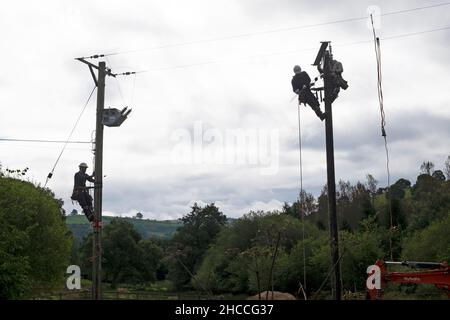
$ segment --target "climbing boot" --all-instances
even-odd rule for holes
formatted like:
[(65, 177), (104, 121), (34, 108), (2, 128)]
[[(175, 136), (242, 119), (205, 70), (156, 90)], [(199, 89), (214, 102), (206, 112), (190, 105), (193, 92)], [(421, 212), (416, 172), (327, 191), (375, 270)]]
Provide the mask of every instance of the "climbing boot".
[(94, 215), (91, 209), (92, 208), (86, 207), (82, 209), (84, 210), (83, 211), (85, 215), (89, 222), (95, 221), (94, 220)]

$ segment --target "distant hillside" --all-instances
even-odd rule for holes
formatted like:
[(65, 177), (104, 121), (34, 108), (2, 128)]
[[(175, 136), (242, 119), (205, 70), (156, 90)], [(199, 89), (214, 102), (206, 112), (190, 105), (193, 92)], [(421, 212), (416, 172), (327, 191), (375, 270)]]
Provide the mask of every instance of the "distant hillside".
[[(162, 221), (130, 218), (120, 218), (132, 223), (136, 229), (142, 236), (145, 239), (152, 237), (156, 237), (168, 239), (172, 237), (178, 227), (179, 227), (183, 224), (177, 220), (166, 220)], [(80, 240), (91, 232), (91, 227), (84, 215), (77, 215), (73, 216), (68, 216), (65, 222), (76, 238), (80, 239)], [(103, 219), (103, 225), (108, 225), (114, 217), (104, 216)]]

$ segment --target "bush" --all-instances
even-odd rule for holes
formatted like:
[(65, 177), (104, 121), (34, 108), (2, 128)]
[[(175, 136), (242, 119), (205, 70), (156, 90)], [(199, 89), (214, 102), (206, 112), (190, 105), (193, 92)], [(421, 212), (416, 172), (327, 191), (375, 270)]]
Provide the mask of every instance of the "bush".
[(423, 230), (415, 232), (413, 235), (404, 240), (404, 244), (403, 259), (408, 260), (441, 262), (443, 261), (450, 262), (450, 212), (446, 218), (432, 222), (428, 227)]
[(63, 277), (69, 262), (71, 252), (72, 238), (65, 224), (62, 208), (62, 201), (55, 199), (51, 191), (36, 186), (31, 183), (7, 177), (0, 177), (0, 298), (13, 299), (25, 297), (34, 290), (54, 287)]
[[(276, 250), (275, 262), (273, 266), (274, 289), (296, 292), (298, 288), (298, 283), (302, 276), (302, 268), (296, 262), (302, 259), (302, 252), (298, 244), (302, 237), (303, 228), (300, 220), (291, 216), (274, 212), (253, 212), (235, 221), (221, 231), (214, 245), (210, 247), (196, 275), (197, 281), (215, 292), (254, 293), (259, 289), (264, 291), (271, 287), (271, 275), (272, 263)], [(305, 222), (305, 241), (312, 242), (316, 245), (316, 239), (323, 239), (320, 235), (326, 233), (319, 230), (309, 222)], [(308, 253), (317, 248), (310, 246)]]

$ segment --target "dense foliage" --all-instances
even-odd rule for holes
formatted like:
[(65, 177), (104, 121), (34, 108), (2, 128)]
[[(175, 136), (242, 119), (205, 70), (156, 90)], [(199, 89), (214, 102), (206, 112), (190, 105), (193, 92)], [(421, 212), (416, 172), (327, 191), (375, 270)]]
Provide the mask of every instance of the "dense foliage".
[[(111, 238), (113, 234), (105, 229), (105, 242), (111, 241), (111, 259), (120, 255), (120, 261), (109, 263), (105, 259), (106, 281), (131, 283), (167, 279), (171, 281), (174, 290), (196, 290), (206, 295), (229, 294), (252, 294), (273, 289), (279, 291), (289, 292), (300, 298), (318, 299), (330, 297), (330, 247), (329, 242), (327, 185), (317, 199), (303, 190), (300, 195), (301, 202), (285, 203), (281, 211), (267, 212), (251, 212), (239, 219), (228, 220), (213, 203), (204, 207), (195, 204), (189, 213), (179, 220), (182, 224), (170, 240), (155, 240), (151, 247), (139, 252), (141, 238), (131, 226), (125, 227), (115, 241)], [(443, 171), (434, 169), (434, 164), (425, 161), (414, 184), (405, 179), (400, 179), (389, 187), (379, 187), (376, 179), (369, 174), (366, 181), (353, 184), (347, 181), (339, 181), (337, 187), (337, 208), (340, 233), (340, 247), (342, 283), (346, 296), (363, 298), (365, 289), (366, 269), (378, 259), (397, 260), (450, 261), (450, 182), (448, 178), (450, 163), (449, 158)], [(128, 256), (142, 257), (142, 252), (155, 250), (160, 247), (159, 253), (148, 253), (149, 261), (154, 256), (162, 257), (156, 266), (154, 260), (151, 273), (143, 277), (139, 261), (143, 258), (133, 259)], [(112, 269), (123, 268), (116, 277), (111, 276)], [(87, 244), (85, 254), (89, 257), (91, 244)], [(408, 293), (414, 292), (416, 286), (408, 289)], [(119, 251), (121, 246), (128, 246), (126, 250)]]
[(174, 236), (168, 249), (165, 261), (169, 269), (168, 278), (173, 281), (175, 288), (179, 290), (189, 288), (191, 279), (195, 281), (194, 274), (198, 268), (207, 249), (211, 245), (226, 222), (226, 217), (213, 203), (204, 207), (200, 207), (195, 203), (190, 213), (182, 218), (183, 226), (179, 228), (177, 232)]
[[(163, 252), (157, 242), (150, 239), (144, 240), (131, 223), (123, 219), (115, 218), (105, 227), (102, 234), (103, 258), (102, 260), (103, 280), (110, 283), (112, 288), (116, 288), (118, 283), (141, 284), (155, 282)], [(84, 240), (81, 250), (81, 268), (86, 276), (91, 277), (92, 236), (88, 235)]]
[[(144, 289), (159, 280), (170, 283), (175, 291), (196, 291), (210, 296), (225, 294), (253, 294), (272, 290), (288, 292), (300, 298), (321, 299), (330, 297), (330, 246), (329, 242), (327, 185), (317, 199), (302, 189), (297, 202), (285, 203), (281, 211), (263, 212), (251, 212), (238, 219), (228, 219), (213, 202), (204, 207), (194, 204), (189, 213), (180, 219), (180, 225), (171, 239), (149, 238), (136, 226), (143, 226), (146, 220), (141, 217), (134, 219), (113, 218), (103, 228), (103, 280), (114, 288), (125, 284)], [(365, 292), (366, 268), (377, 260), (450, 261), (450, 156), (442, 170), (436, 169), (432, 162), (424, 162), (415, 183), (401, 178), (390, 186), (382, 188), (371, 174), (366, 181), (353, 184), (347, 181), (339, 181), (337, 187), (337, 204), (342, 282), (345, 297), (362, 298)], [(81, 266), (83, 277), (90, 279), (92, 248), (92, 238), (89, 234), (81, 241), (72, 238), (65, 227), (61, 201), (56, 200), (51, 192), (16, 178), (1, 176), (0, 181), (0, 298), (23, 298), (35, 289), (53, 285), (61, 280), (69, 261)], [(405, 288), (409, 295), (419, 291), (439, 297), (436, 288), (419, 289), (415, 286), (393, 286), (393, 291)], [(74, 213), (71, 220), (84, 218)]]
[(62, 201), (55, 199), (54, 195), (48, 190), (22, 180), (17, 177), (1, 173), (0, 178), (0, 299), (24, 298), (39, 290), (52, 287), (61, 282), (69, 264), (71, 248), (73, 239), (64, 222), (64, 212), (62, 208)]

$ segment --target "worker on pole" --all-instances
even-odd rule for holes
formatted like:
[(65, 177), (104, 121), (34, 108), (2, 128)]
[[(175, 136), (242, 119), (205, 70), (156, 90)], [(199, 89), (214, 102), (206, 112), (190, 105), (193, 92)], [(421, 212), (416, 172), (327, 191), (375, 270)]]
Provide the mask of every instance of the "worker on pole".
[[(330, 99), (331, 97), (331, 104), (337, 98), (341, 88), (345, 91), (348, 87), (348, 82), (342, 77), (343, 69), (342, 63), (336, 60), (331, 59), (330, 64), (330, 79), (332, 83), (333, 89), (331, 92)], [(324, 71), (323, 70), (319, 64), (318, 66), (318, 70), (321, 75), (322, 75)]]
[(83, 209), (83, 213), (85, 214), (87, 218), (90, 222), (94, 221), (94, 212), (92, 204), (93, 200), (88, 191), (88, 189), (86, 186), (86, 181), (94, 182), (94, 173), (91, 175), (87, 175), (86, 171), (88, 167), (86, 163), (82, 162), (79, 166), (79, 171), (75, 174), (74, 179), (74, 186), (73, 193), (71, 199), (77, 201)]
[(300, 66), (296, 65), (293, 69), (294, 73), (295, 73), (293, 77), (291, 82), (293, 90), (298, 95), (299, 103), (308, 104), (322, 121), (325, 119), (325, 114), (320, 110), (320, 106), (319, 102), (315, 96), (311, 91), (310, 86), (311, 88), (311, 79), (308, 74), (304, 71), (302, 71)]

